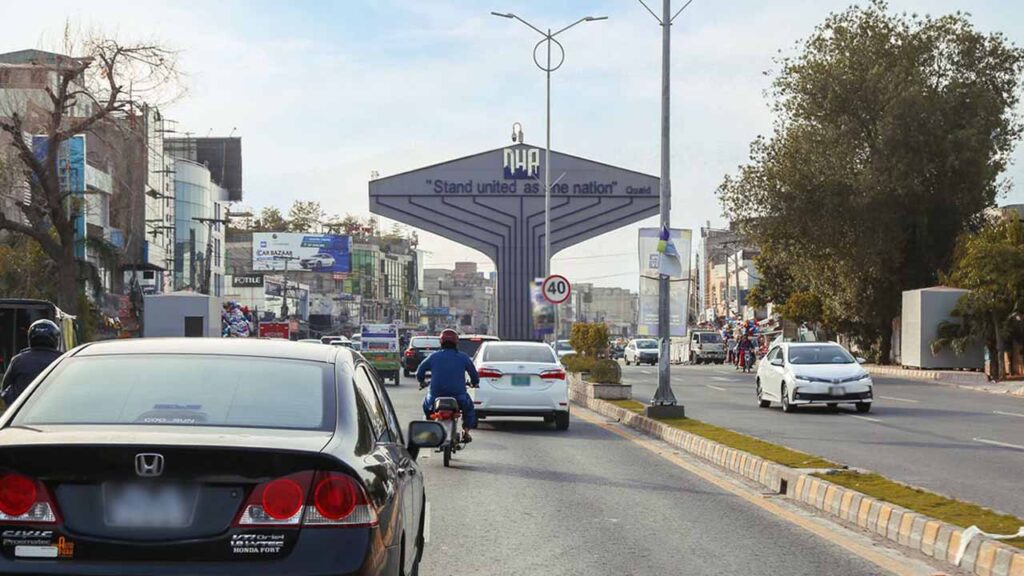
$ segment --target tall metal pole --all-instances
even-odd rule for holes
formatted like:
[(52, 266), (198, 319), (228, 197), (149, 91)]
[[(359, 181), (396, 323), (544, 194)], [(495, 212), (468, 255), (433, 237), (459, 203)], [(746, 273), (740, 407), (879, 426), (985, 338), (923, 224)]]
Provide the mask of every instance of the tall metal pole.
[[(551, 192), (550, 183), (551, 165), (550, 161), (551, 141), (551, 30), (547, 29), (547, 56), (546, 79), (546, 139), (545, 162), (545, 243), (545, 277), (551, 274), (551, 255), (550, 200)], [(556, 322), (556, 340), (557, 338), (557, 320)]]
[[(663, 0), (663, 15), (661, 19), (662, 33), (662, 88), (661, 111), (661, 161), (660, 184), (660, 224), (662, 229), (670, 228), (671, 193), (670, 178), (670, 82), (671, 0)], [(670, 289), (669, 276), (659, 275), (658, 333), (660, 349), (659, 360), (658, 387), (652, 401), (653, 405), (676, 405), (676, 398), (671, 388), (670, 357)]]

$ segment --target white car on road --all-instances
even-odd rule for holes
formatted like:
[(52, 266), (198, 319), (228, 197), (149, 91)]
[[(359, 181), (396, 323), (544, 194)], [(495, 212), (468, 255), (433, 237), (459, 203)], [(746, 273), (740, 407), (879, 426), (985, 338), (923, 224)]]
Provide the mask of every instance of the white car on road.
[(624, 350), (623, 354), (623, 358), (626, 365), (646, 363), (653, 365), (658, 363), (660, 353), (657, 339), (635, 339), (630, 341)]
[(560, 359), (566, 356), (576, 354), (576, 352), (571, 345), (569, 340), (558, 340), (551, 345), (555, 351), (558, 358)]
[(310, 257), (301, 259), (300, 262), (300, 266), (304, 269), (318, 270), (322, 268), (329, 268), (335, 266), (335, 259), (330, 253), (321, 252)]
[(791, 412), (800, 405), (823, 404), (833, 408), (841, 404), (854, 404), (858, 412), (868, 412), (871, 408), (873, 397), (873, 381), (861, 365), (864, 360), (856, 359), (839, 344), (828, 342), (805, 343), (801, 342), (783, 342), (774, 344), (760, 363), (757, 371), (756, 386), (757, 401), (760, 407), (768, 408), (772, 401), (780, 402), (785, 412)]
[(569, 426), (569, 401), (566, 374), (550, 345), (536, 342), (514, 341), (485, 341), (473, 359), (480, 378), (479, 388), (470, 389), (478, 416), (485, 418), (489, 416), (509, 416), (542, 417), (546, 422), (553, 423), (558, 430), (567, 430)]

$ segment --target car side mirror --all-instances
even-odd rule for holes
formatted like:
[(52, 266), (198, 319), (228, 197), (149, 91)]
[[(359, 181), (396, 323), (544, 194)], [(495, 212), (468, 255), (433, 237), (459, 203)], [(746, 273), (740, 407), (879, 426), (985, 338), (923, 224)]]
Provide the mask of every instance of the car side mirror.
[(861, 357), (856, 357), (856, 360), (858, 364), (864, 364), (868, 361), (865, 358)]
[(435, 448), (439, 446), (444, 442), (446, 433), (444, 428), (440, 423), (431, 421), (410, 421), (408, 428), (408, 437), (407, 448), (412, 458), (416, 460), (420, 448)]
[(784, 367), (784, 362), (781, 358), (777, 358), (773, 360), (772, 359), (771, 364), (773, 366), (780, 367)]

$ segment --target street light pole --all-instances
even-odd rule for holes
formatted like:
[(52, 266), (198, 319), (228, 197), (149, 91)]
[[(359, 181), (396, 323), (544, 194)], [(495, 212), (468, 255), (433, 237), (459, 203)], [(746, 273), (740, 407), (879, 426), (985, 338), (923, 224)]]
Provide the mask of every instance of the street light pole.
[[(495, 16), (517, 20), (535, 31), (544, 38), (535, 45), (534, 52), (534, 61), (538, 68), (545, 72), (546, 76), (546, 144), (544, 168), (545, 177), (545, 208), (544, 229), (545, 233), (544, 254), (544, 268), (545, 276), (550, 275), (551, 271), (551, 222), (550, 217), (551, 175), (551, 164), (550, 160), (551, 146), (551, 73), (561, 67), (564, 62), (565, 56), (564, 47), (554, 37), (581, 23), (604, 20), (608, 17), (584, 17), (553, 33), (549, 27), (545, 32), (516, 15), (512, 13), (506, 13), (490, 12)], [(546, 65), (542, 65), (538, 60), (536, 52), (542, 43), (547, 43)], [(552, 65), (552, 54), (551, 47), (552, 43), (558, 45), (561, 55), (557, 65)], [(556, 330), (555, 339), (558, 335)]]

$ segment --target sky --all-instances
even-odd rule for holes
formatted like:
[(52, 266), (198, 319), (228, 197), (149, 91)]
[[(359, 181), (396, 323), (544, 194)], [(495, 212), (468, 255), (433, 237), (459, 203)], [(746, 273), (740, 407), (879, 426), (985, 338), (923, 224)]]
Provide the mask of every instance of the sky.
[[(661, 42), (659, 25), (637, 0), (443, 0), (231, 1), (63, 1), (0, 0), (0, 14), (14, 23), (0, 37), (0, 52), (29, 48), (55, 49), (66, 23), (128, 40), (153, 40), (178, 51), (189, 93), (163, 110), (182, 130), (198, 136), (235, 134), (243, 139), (244, 206), (288, 208), (295, 199), (318, 200), (329, 213), (368, 215), (367, 183), (372, 171), (386, 176), (509, 144), (512, 124), (520, 121), (528, 144), (544, 146), (544, 74), (532, 64), (532, 48), (540, 36), (520, 23), (490, 15), (490, 11), (513, 12), (540, 28), (558, 29), (584, 16), (608, 16), (608, 20), (582, 24), (560, 36), (566, 51), (565, 64), (552, 75), (552, 150), (657, 175), (659, 171)], [(850, 0), (694, 0), (673, 24), (671, 83), (672, 226), (692, 229), (698, 239), (700, 226), (727, 224), (714, 192), (724, 177), (747, 159), (751, 140), (771, 132), (772, 118), (765, 94), (776, 57), (795, 54), (796, 44), (830, 13), (848, 7)], [(574, 281), (637, 289), (636, 224), (569, 248), (554, 257), (552, 269)], [(1024, 46), (1024, 4), (1013, 0), (890, 0), (890, 10), (938, 15), (964, 9), (981, 32), (1003, 32), (1014, 43)], [(455, 261), (476, 260), (484, 271), (494, 267), (482, 254), (422, 231), (420, 247), (427, 251), (427, 267), (450, 267)], [(1024, 203), (1024, 147), (1018, 147), (1006, 176), (1013, 188), (999, 203)], [(655, 217), (639, 225), (658, 225)]]

